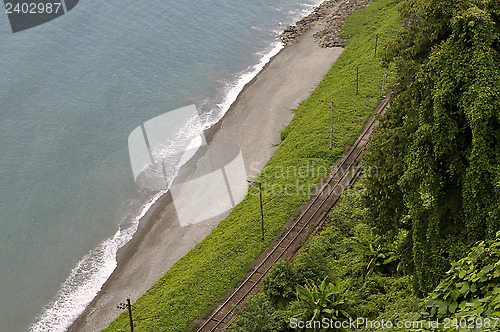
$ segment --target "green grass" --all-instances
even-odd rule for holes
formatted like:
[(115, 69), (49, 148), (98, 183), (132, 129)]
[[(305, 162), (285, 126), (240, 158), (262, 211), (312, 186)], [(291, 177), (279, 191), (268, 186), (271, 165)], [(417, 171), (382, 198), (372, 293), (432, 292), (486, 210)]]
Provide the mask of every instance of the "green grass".
[[(383, 48), (383, 43), (396, 35), (402, 25), (396, 8), (399, 1), (378, 0), (364, 10), (357, 12), (348, 18), (344, 30), (345, 35), (351, 36), (348, 46), (310, 97), (299, 106), (291, 123), (282, 133), (282, 143), (266, 166), (266, 172), (261, 173), (258, 178), (263, 184), (265, 201), (287, 186), (291, 189), (298, 186), (304, 190), (291, 190), (285, 195), (276, 197), (265, 209), (266, 231), (265, 241), (260, 240), (258, 196), (255, 189), (251, 189), (243, 201), (235, 207), (228, 217), (201, 242), (185, 256), (173, 265), (171, 269), (134, 304), (134, 316), (139, 317), (160, 316), (160, 318), (135, 322), (138, 330), (167, 331), (182, 331), (188, 328), (189, 324), (204, 313), (231, 287), (243, 277), (249, 265), (270, 243), (282, 231), (282, 227), (287, 220), (308, 197), (309, 191), (326, 174), (325, 170), (335, 164), (344, 151), (346, 146), (353, 143), (364, 123), (380, 100), (381, 78), (385, 70), (381, 65), (381, 60), (373, 56), (375, 34), (379, 32), (379, 49)], [(336, 101), (333, 150), (329, 151), (329, 135), (330, 111), (319, 100), (332, 100)], [(104, 331), (128, 331), (128, 317), (124, 312)], [(355, 95), (355, 69), (357, 63), (360, 71), (359, 94)], [(288, 169), (303, 170), (298, 178), (292, 171), (288, 174), (279, 172)]]

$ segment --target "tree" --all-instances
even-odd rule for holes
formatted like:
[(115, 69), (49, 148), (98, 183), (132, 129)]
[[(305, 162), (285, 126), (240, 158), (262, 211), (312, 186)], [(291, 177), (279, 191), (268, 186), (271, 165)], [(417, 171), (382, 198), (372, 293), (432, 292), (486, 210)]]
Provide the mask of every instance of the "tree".
[(275, 310), (265, 296), (260, 295), (255, 297), (251, 297), (246, 301), (243, 309), (236, 307), (239, 315), (235, 322), (228, 328), (228, 332), (261, 332), (274, 331), (276, 330), (275, 325), (276, 325), (273, 313)]
[(298, 281), (298, 278), (293, 269), (292, 264), (287, 261), (280, 261), (273, 266), (266, 276), (263, 283), (264, 285), (264, 292), (272, 304), (278, 308), (283, 308), (295, 298), (295, 285)]
[(379, 167), (380, 177), (369, 181), (365, 200), (373, 224), (387, 237), (393, 237), (399, 229), (407, 229), (412, 251), (410, 256), (415, 278), (415, 289), (421, 294), (431, 291), (449, 267), (451, 260), (461, 257), (469, 244), (484, 238), (493, 238), (500, 227), (500, 8), (499, 0), (408, 0), (402, 12), (411, 23), (389, 47), (383, 60), (396, 66), (398, 79), (389, 111), (374, 136), (366, 162)]

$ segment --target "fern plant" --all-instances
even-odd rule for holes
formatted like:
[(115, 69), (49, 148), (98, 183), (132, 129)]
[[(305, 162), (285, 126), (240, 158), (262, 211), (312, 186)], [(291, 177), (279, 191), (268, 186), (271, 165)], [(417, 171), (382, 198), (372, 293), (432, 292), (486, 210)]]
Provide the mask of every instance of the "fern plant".
[(314, 282), (307, 281), (306, 286), (296, 285), (296, 293), (297, 299), (296, 303), (299, 312), (295, 317), (305, 321), (320, 321), (326, 318), (337, 320), (349, 319), (350, 315), (344, 309), (344, 301), (341, 292), (341, 284), (338, 279), (334, 285), (332, 282), (327, 283), (325, 278), (318, 287)]

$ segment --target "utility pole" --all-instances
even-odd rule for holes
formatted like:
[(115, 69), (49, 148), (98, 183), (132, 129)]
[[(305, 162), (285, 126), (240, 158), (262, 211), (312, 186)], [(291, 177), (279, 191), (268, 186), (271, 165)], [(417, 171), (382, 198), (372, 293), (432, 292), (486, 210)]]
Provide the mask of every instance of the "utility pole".
[[(121, 303), (116, 307), (121, 310), (128, 309), (129, 319), (131, 332), (134, 332), (134, 326), (133, 322), (134, 322), (132, 315), (132, 306), (131, 301), (128, 297), (126, 303)], [(148, 319), (161, 317), (158, 315), (154, 315), (156, 316), (152, 316), (144, 318), (139, 318), (135, 320), (137, 321), (146, 320)]]
[(133, 319), (132, 317), (131, 302), (129, 298), (127, 298), (127, 306), (129, 315), (129, 319), (130, 323), (131, 332), (134, 332)]
[[(331, 101), (331, 109), (330, 134), (329, 149), (332, 150), (333, 142), (333, 129), (334, 111), (334, 101)], [(322, 103), (325, 104), (326, 107), (329, 107), (329, 103), (327, 101), (323, 100), (318, 100)]]
[(128, 309), (130, 326), (131, 332), (134, 332), (134, 328), (132, 314), (131, 306), (132, 308), (131, 302), (129, 298), (127, 298), (127, 302), (125, 303), (121, 303), (116, 307), (121, 310)]
[(260, 200), (260, 206), (261, 224), (261, 240), (264, 241), (264, 223), (263, 210), (262, 193), (262, 189), (261, 182), (258, 183), (258, 184)]
[(385, 82), (385, 78), (387, 77), (387, 73), (384, 73), (382, 81), (381, 92), (381, 97), (383, 97), (384, 86)]
[(331, 115), (330, 132), (330, 140), (329, 149), (332, 150), (333, 138), (333, 128), (334, 110), (334, 103), (332, 100), (331, 107)]
[[(256, 182), (257, 186), (259, 190), (260, 206), (260, 210), (261, 228), (261, 240), (264, 241), (264, 222), (263, 209), (262, 190), (262, 186), (261, 182)], [(255, 186), (254, 182), (247, 180), (248, 183)]]

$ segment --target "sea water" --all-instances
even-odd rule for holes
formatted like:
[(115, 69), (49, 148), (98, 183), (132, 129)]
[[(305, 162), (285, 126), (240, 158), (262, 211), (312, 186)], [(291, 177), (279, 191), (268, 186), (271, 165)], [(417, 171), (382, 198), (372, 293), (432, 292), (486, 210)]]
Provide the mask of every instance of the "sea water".
[(135, 185), (128, 154), (127, 137), (140, 124), (163, 113), (194, 103), (203, 113), (206, 127), (218, 120), (227, 110), (243, 87), (281, 47), (276, 38), (278, 32), (310, 10), (320, 0), (216, 0), (182, 1), (82, 0), (74, 9), (57, 19), (20, 33), (12, 33), (3, 6), (0, 15), (0, 283), (0, 324), (2, 331), (64, 331), (92, 299), (116, 266), (116, 251), (131, 238), (141, 217), (161, 193), (144, 192)]

